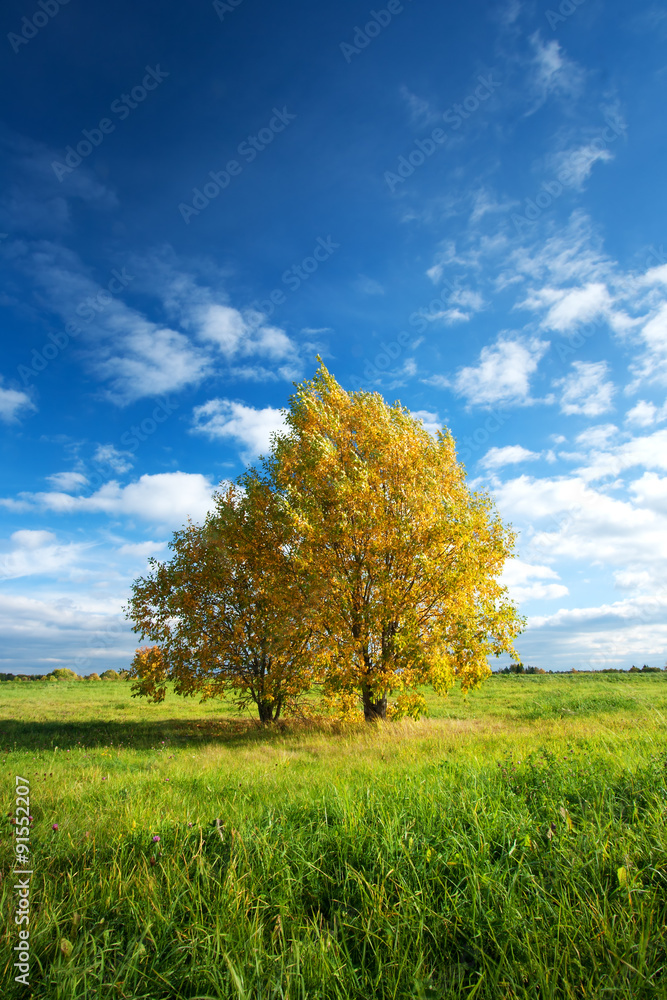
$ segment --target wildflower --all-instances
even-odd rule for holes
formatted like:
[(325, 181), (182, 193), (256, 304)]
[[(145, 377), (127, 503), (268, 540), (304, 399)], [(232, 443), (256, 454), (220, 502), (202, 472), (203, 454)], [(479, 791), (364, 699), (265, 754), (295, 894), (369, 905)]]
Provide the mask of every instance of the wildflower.
[(52, 830), (57, 831), (58, 831), (59, 827), (58, 823), (54, 823), (53, 825), (52, 823)]
[(155, 844), (155, 842), (159, 842), (161, 838), (160, 837), (159, 835), (154, 835), (152, 838), (152, 840)]
[(192, 827), (193, 825), (193, 823), (192, 822), (188, 822), (188, 827)]

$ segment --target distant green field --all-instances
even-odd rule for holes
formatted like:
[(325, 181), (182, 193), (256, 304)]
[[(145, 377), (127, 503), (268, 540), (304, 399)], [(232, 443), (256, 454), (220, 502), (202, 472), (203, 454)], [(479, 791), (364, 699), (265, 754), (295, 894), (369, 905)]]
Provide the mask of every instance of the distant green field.
[[(336, 998), (666, 998), (667, 988), (667, 675), (569, 675), (495, 676), (470, 696), (429, 697), (430, 717), (417, 723), (262, 727), (227, 704), (170, 698), (158, 707), (132, 698), (126, 682), (0, 682), (0, 752), (2, 756), (2, 997), (89, 999)], [(17, 892), (11, 886), (14, 777), (29, 777), (33, 851), (30, 989), (14, 984)]]

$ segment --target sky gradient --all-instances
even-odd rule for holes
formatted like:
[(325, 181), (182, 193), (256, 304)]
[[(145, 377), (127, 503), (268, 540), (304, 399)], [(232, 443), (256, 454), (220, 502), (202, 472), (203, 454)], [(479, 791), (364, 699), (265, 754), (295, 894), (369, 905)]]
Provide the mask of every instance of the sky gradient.
[(0, 223), (2, 354), (0, 365), (0, 671), (44, 673), (60, 665), (86, 673), (127, 666), (138, 643), (122, 613), (132, 580), (145, 571), (148, 556), (165, 558), (171, 531), (204, 517), (216, 486), (255, 460), (281, 422), (294, 382), (314, 374), (319, 353), (345, 389), (369, 388), (408, 406), (430, 428), (450, 427), (474, 488), (491, 490), (503, 517), (519, 530), (518, 553), (505, 578), (529, 624), (516, 644), (524, 662), (547, 669), (663, 666), (667, 655), (667, 258), (664, 103), (667, 14), (658, 4), (564, 0), (560, 3), (392, 1), (372, 7), (348, 0), (329, 5), (241, 0), (85, 6), (77, 0), (8, 1), (3, 9)]

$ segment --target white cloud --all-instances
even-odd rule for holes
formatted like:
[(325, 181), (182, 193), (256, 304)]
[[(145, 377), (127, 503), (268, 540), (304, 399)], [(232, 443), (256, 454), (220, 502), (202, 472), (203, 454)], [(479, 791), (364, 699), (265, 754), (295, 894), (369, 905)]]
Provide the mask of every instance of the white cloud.
[(524, 555), (551, 560), (557, 558), (617, 569), (638, 569), (650, 571), (656, 585), (662, 582), (664, 561), (667, 556), (667, 520), (664, 509), (664, 480), (645, 478), (638, 481), (634, 490), (637, 502), (611, 496), (600, 489), (593, 489), (578, 476), (537, 479), (522, 476), (499, 485), (495, 492), (502, 514), (522, 530), (521, 550)]
[(10, 537), (11, 549), (5, 552), (0, 552), (0, 579), (16, 579), (28, 576), (45, 575), (60, 577), (67, 575), (67, 571), (79, 558), (86, 546), (82, 544), (73, 544), (61, 545), (57, 543), (56, 536), (49, 531), (22, 529), (14, 532)]
[(554, 171), (557, 175), (566, 174), (570, 177), (568, 185), (582, 191), (584, 183), (590, 175), (594, 164), (598, 161), (607, 162), (614, 158), (612, 153), (598, 142), (592, 141), (581, 146), (557, 153), (551, 158)]
[(574, 62), (565, 56), (558, 41), (554, 39), (544, 43), (538, 30), (529, 39), (533, 49), (531, 85), (535, 100), (528, 114), (535, 112), (552, 94), (574, 96), (580, 92), (584, 82), (584, 73)]
[(116, 473), (120, 475), (128, 471), (132, 468), (132, 453), (125, 451), (121, 451), (111, 444), (98, 445), (93, 457), (94, 462), (110, 467)]
[(445, 309), (423, 316), (430, 322), (442, 322), (444, 325), (449, 326), (463, 322), (468, 322), (472, 317), (472, 313), (463, 311), (456, 307)]
[(648, 427), (667, 418), (667, 405), (659, 409), (651, 402), (647, 402), (643, 400), (639, 400), (626, 414), (626, 422), (633, 424), (640, 427)]
[(505, 564), (500, 582), (508, 588), (510, 598), (519, 604), (529, 600), (551, 600), (566, 596), (569, 592), (567, 587), (561, 583), (544, 581), (559, 581), (559, 574), (551, 567), (526, 563), (516, 557)]
[(425, 410), (412, 410), (412, 416), (423, 423), (424, 428), (430, 433), (434, 435), (438, 431), (443, 429), (443, 425), (439, 418), (438, 413)]
[(601, 449), (606, 447), (611, 439), (618, 433), (618, 428), (613, 424), (606, 424), (594, 425), (577, 435), (576, 442), (583, 448)]
[(211, 497), (215, 487), (204, 475), (179, 472), (142, 475), (137, 481), (124, 486), (115, 481), (108, 482), (93, 494), (87, 497), (73, 496), (64, 492), (23, 493), (19, 496), (28, 509), (36, 507), (62, 514), (105, 513), (112, 517), (127, 517), (160, 525), (179, 527), (190, 518), (194, 521), (202, 521), (212, 505)]
[(234, 440), (241, 443), (245, 447), (241, 453), (242, 461), (250, 462), (260, 454), (265, 454), (269, 452), (271, 433), (285, 429), (284, 416), (282, 411), (271, 407), (256, 409), (239, 402), (226, 399), (216, 398), (193, 409), (193, 430), (204, 434), (212, 439)]
[(126, 597), (102, 597), (88, 593), (72, 596), (51, 590), (40, 595), (0, 594), (0, 641), (6, 670), (47, 672), (61, 665), (81, 673), (104, 670), (107, 666), (129, 667), (133, 651), (138, 644), (137, 637), (132, 635), (130, 623), (124, 620), (121, 609)]
[(469, 221), (473, 225), (477, 224), (486, 214), (501, 214), (508, 211), (518, 203), (514, 201), (498, 201), (490, 192), (485, 189), (480, 189), (475, 194), (473, 198), (473, 210)]
[[(155, 322), (147, 315), (125, 303), (126, 287), (113, 294), (92, 278), (79, 257), (53, 242), (34, 244), (15, 263), (41, 291), (51, 308), (67, 323), (74, 322), (81, 330), (76, 349), (100, 379), (109, 385), (111, 399), (122, 405), (144, 397), (174, 392), (199, 383), (222, 364), (229, 366), (228, 373), (234, 375), (234, 366), (254, 358), (266, 361), (261, 373), (261, 379), (296, 379), (302, 374), (298, 347), (281, 328), (266, 323), (266, 317), (252, 309), (242, 312), (227, 303), (224, 291), (201, 284), (168, 254), (132, 259), (128, 268), (122, 268), (127, 289), (145, 292), (157, 298), (171, 323)], [(261, 367), (253, 363), (256, 378)], [(242, 368), (235, 375), (243, 378)]]
[(587, 416), (597, 416), (612, 409), (612, 398), (615, 391), (614, 385), (605, 379), (609, 369), (606, 362), (592, 362), (574, 361), (572, 365), (572, 374), (553, 382), (554, 387), (562, 387), (561, 402), (561, 410), (564, 414), (571, 415), (579, 414)]
[[(126, 309), (120, 309), (121, 316), (116, 318), (120, 336), (112, 345), (105, 346), (95, 366), (101, 378), (110, 382), (112, 398), (121, 403), (127, 403), (148, 396), (155, 396), (179, 390), (193, 384), (198, 384), (210, 369), (209, 360), (200, 352), (193, 348), (186, 336), (167, 328), (159, 328), (140, 317), (128, 315)], [(109, 326), (113, 327), (114, 323), (110, 318)]]
[[(646, 508), (662, 514), (667, 514), (667, 477), (660, 477), (656, 473), (646, 471), (641, 478), (631, 483), (629, 488), (636, 501)], [(663, 466), (667, 465), (667, 458), (663, 462)]]
[(536, 292), (531, 292), (527, 298), (519, 307), (537, 310), (545, 307), (549, 310), (542, 323), (543, 328), (563, 332), (569, 332), (581, 323), (589, 322), (599, 316), (610, 313), (611, 299), (605, 284), (601, 282), (589, 282), (581, 288), (558, 288), (546, 287)]
[(625, 471), (638, 465), (648, 469), (667, 469), (667, 430), (663, 429), (647, 435), (630, 439), (613, 446), (607, 445), (605, 449), (592, 452), (584, 466), (577, 470), (578, 474), (587, 481), (618, 476)]
[(645, 355), (637, 364), (634, 369), (639, 378), (651, 382), (657, 382), (661, 384), (667, 384), (667, 302), (663, 302), (654, 312), (650, 319), (645, 322), (640, 334), (645, 346)]
[(366, 275), (360, 274), (354, 284), (355, 289), (363, 294), (370, 295), (385, 295), (385, 288), (381, 283), (374, 279), (367, 277)]
[(68, 493), (75, 493), (84, 487), (88, 482), (87, 477), (81, 473), (73, 471), (63, 471), (46, 477), (47, 482), (57, 491)]
[(535, 371), (549, 344), (534, 338), (527, 340), (511, 340), (500, 337), (496, 343), (482, 348), (478, 365), (459, 369), (453, 381), (454, 392), (466, 398), (468, 405), (488, 406), (503, 403), (507, 405), (528, 405), (535, 401), (530, 398), (530, 377)]
[(540, 454), (529, 450), (520, 445), (511, 445), (513, 446), (493, 447), (484, 455), (479, 464), (488, 469), (498, 469), (507, 465), (515, 464), (540, 458)]
[(118, 548), (118, 553), (122, 555), (128, 555), (133, 557), (146, 558), (153, 556), (165, 549), (167, 545), (167, 541), (149, 541), (137, 543), (125, 543)]
[[(19, 390), (3, 388), (0, 384), (0, 420), (9, 423), (16, 422), (20, 415), (36, 408), (27, 394)], [(3, 381), (0, 375), (0, 383)]]

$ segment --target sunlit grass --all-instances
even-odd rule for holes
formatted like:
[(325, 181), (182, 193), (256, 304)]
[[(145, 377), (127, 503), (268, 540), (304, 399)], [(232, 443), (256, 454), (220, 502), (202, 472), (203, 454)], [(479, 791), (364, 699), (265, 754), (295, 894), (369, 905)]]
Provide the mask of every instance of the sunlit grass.
[[(0, 683), (0, 744), (3, 760), (3, 814), (12, 811), (14, 774), (30, 777), (34, 848), (32, 995), (36, 998), (228, 998), (589, 997), (666, 997), (667, 841), (667, 675), (494, 677), (465, 700), (458, 691), (446, 699), (429, 698), (431, 718), (377, 726), (298, 725), (264, 729), (229, 706), (170, 698), (159, 707), (132, 700), (124, 682)], [(1, 888), (3, 986), (7, 997), (27, 995), (12, 985), (15, 894), (5, 873)], [(11, 824), (3, 821), (3, 874), (11, 862)]]

